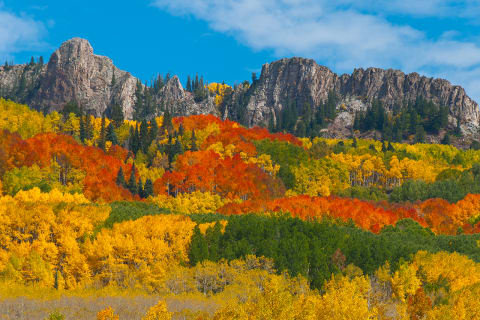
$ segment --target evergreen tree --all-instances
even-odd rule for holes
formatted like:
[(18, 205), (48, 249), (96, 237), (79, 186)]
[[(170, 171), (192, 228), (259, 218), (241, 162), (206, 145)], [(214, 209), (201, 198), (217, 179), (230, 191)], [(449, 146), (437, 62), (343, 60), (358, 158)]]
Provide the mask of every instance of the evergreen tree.
[(84, 118), (83, 116), (80, 116), (80, 118), (79, 133), (81, 142), (84, 143), (86, 138), (86, 131), (85, 127)]
[(156, 120), (154, 119), (153, 118), (150, 122), (149, 139), (149, 144), (150, 146), (152, 142), (156, 140), (159, 130), (158, 124)]
[(141, 177), (140, 176), (138, 183), (138, 189), (137, 193), (141, 198), (145, 198), (144, 189)]
[(112, 87), (115, 86), (116, 82), (115, 73), (115, 69), (116, 68), (112, 67), (112, 74), (111, 85)]
[(415, 131), (415, 143), (421, 143), (425, 142), (426, 136), (425, 130), (424, 129), (422, 125), (417, 125)]
[(142, 120), (144, 113), (144, 96), (143, 87), (140, 81), (137, 81), (135, 95), (136, 98), (133, 112), (133, 116), (134, 120)]
[(179, 128), (178, 134), (179, 136), (183, 136), (184, 134), (184, 128), (182, 123), (180, 123)]
[(106, 141), (111, 141), (113, 145), (118, 145), (118, 140), (115, 132), (113, 123), (111, 122), (107, 127), (106, 137)]
[(68, 114), (73, 113), (78, 116), (79, 115), (81, 114), (81, 109), (78, 104), (75, 100), (72, 100), (69, 102), (63, 107), (62, 112), (61, 112), (65, 120), (70, 115)]
[(173, 150), (174, 156), (178, 155), (183, 153), (183, 149), (182, 145), (180, 141), (181, 140), (177, 138), (175, 142)]
[(198, 149), (196, 143), (196, 138), (195, 131), (196, 130), (192, 129), (191, 142), (191, 146), (190, 150), (193, 151), (198, 151)]
[(146, 120), (144, 119), (143, 119), (140, 125), (139, 137), (140, 139), (140, 144), (142, 152), (147, 153), (147, 152), (149, 145), (149, 140), (148, 124)]
[(130, 128), (129, 137), (129, 150), (136, 154), (140, 148), (139, 134), (138, 131), (138, 123), (135, 129), (132, 125)]
[(40, 56), (39, 59), (39, 64), (42, 65), (44, 64), (44, 61), (43, 56)]
[(30, 61), (29, 66), (34, 66), (35, 64), (35, 60), (33, 56), (32, 56)]
[(146, 179), (146, 180), (144, 188), (144, 194), (145, 198), (148, 198), (150, 196), (154, 196), (153, 184), (151, 180), (150, 179)]
[(119, 104), (114, 103), (111, 108), (111, 118), (114, 124), (115, 128), (116, 128), (120, 127), (123, 123), (124, 119), (124, 114), (122, 108)]
[(98, 143), (98, 147), (104, 150), (105, 150), (106, 134), (106, 129), (105, 116), (102, 116), (101, 125), (100, 135)]
[(166, 130), (168, 134), (174, 133), (173, 132), (174, 128), (172, 122), (172, 117), (170, 113), (167, 108), (163, 116), (163, 120), (162, 125), (160, 129), (161, 134), (163, 137), (163, 133), (164, 134)]
[(252, 81), (252, 85), (256, 83), (258, 79), (257, 78), (257, 74), (254, 72), (252, 72), (252, 77), (251, 75)]
[(133, 164), (132, 167), (131, 173), (128, 184), (127, 186), (129, 191), (134, 195), (138, 193), (138, 188), (137, 186), (135, 174), (136, 172), (135, 164)]
[(455, 135), (459, 137), (463, 136), (462, 135), (461, 126), (461, 121), (460, 116), (457, 116), (456, 126), (455, 131)]
[(186, 89), (188, 92), (192, 92), (192, 83), (190, 75), (188, 75), (186, 87)]
[(120, 165), (120, 168), (117, 174), (116, 183), (117, 185), (125, 188), (127, 185), (124, 176), (123, 169)]
[(198, 75), (197, 73), (194, 81), (193, 90), (196, 91), (199, 87), (199, 80)]
[(384, 154), (387, 150), (387, 148), (385, 144), (385, 141), (382, 141), (382, 149), (381, 149)]
[(358, 143), (356, 138), (354, 135), (352, 145), (353, 148), (357, 148), (358, 147)]
[(85, 117), (85, 139), (90, 140), (91, 138), (92, 140), (94, 135), (93, 130), (94, 130), (93, 125), (91, 120), (91, 116), (87, 114)]
[(198, 263), (208, 259), (208, 244), (205, 238), (197, 225), (196, 225), (193, 232), (190, 249), (188, 253), (189, 261), (192, 266), (194, 266)]
[(446, 132), (441, 142), (441, 144), (448, 145), (452, 144), (451, 143), (450, 134), (447, 132)]

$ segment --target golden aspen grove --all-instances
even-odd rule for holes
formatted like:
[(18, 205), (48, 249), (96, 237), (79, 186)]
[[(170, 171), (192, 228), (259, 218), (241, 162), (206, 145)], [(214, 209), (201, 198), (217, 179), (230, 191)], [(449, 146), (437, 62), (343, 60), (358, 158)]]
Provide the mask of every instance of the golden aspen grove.
[[(480, 150), (463, 150), (447, 144), (399, 143), (356, 138), (343, 140), (318, 137), (300, 137), (286, 132), (257, 127), (250, 128), (210, 115), (173, 116), (166, 110), (162, 116), (139, 120), (100, 118), (81, 112), (43, 113), (2, 98), (0, 102), (0, 319), (62, 319), (144, 319), (277, 319), (281, 320), (326, 319), (439, 319), (480, 320)], [(232, 88), (226, 84), (212, 83), (192, 88), (193, 94), (210, 94), (218, 108), (231, 93)]]

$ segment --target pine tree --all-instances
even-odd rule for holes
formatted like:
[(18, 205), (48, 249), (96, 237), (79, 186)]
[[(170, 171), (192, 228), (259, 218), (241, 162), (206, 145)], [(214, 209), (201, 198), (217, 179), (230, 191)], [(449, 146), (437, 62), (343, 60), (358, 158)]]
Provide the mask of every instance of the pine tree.
[(194, 81), (193, 89), (194, 91), (198, 89), (199, 87), (199, 80), (198, 75), (197, 73)]
[(157, 121), (154, 119), (153, 118), (150, 122), (149, 139), (149, 145), (154, 141), (156, 140), (158, 133), (159, 129)]
[(147, 178), (144, 187), (144, 192), (145, 198), (148, 198), (150, 196), (154, 196), (153, 184), (151, 180)]
[(86, 138), (86, 131), (85, 127), (84, 118), (83, 116), (80, 116), (80, 118), (79, 133), (81, 142), (84, 143)]
[(441, 142), (441, 144), (447, 145), (451, 144), (450, 134), (447, 132), (444, 136)]
[(180, 139), (176, 138), (175, 145), (174, 143), (174, 148), (173, 150), (174, 156), (177, 155), (182, 154), (183, 152), (183, 147), (180, 141)]
[(180, 123), (179, 128), (178, 134), (179, 136), (183, 136), (184, 134), (184, 128), (182, 123)]
[(124, 114), (122, 108), (119, 104), (114, 103), (111, 108), (111, 118), (114, 124), (115, 128), (116, 128), (120, 127), (123, 123), (124, 119)]
[(39, 64), (42, 65), (44, 64), (44, 61), (43, 56), (40, 56), (39, 59)]
[(136, 171), (135, 164), (133, 164), (132, 167), (131, 173), (128, 184), (127, 186), (129, 191), (134, 195), (138, 193), (138, 188), (136, 182), (136, 178), (135, 173)]
[(105, 116), (102, 116), (101, 125), (100, 135), (98, 143), (98, 147), (104, 150), (105, 150), (106, 134), (106, 129), (105, 124), (106, 126), (105, 120)]
[(171, 134), (173, 132), (174, 128), (172, 122), (172, 117), (170, 113), (167, 108), (163, 116), (163, 120), (162, 125), (160, 129), (161, 134), (163, 135), (166, 130), (168, 134)]
[(188, 75), (186, 87), (186, 89), (188, 92), (192, 92), (192, 83), (190, 75)]
[(113, 123), (111, 122), (107, 127), (106, 137), (106, 141), (111, 141), (113, 145), (118, 145), (118, 140), (115, 132)]
[(140, 139), (140, 145), (142, 152), (147, 153), (147, 152), (149, 145), (149, 141), (148, 124), (146, 120), (144, 119), (143, 119), (140, 125), (139, 137)]
[(93, 139), (93, 129), (94, 131), (93, 125), (91, 120), (91, 116), (87, 114), (85, 117), (85, 139), (89, 140), (92, 139)]
[(193, 151), (198, 151), (198, 149), (196, 143), (196, 138), (195, 131), (193, 128), (192, 131), (191, 142), (191, 146), (190, 150)]
[(352, 145), (353, 148), (357, 148), (358, 147), (358, 143), (356, 138), (354, 135)]
[(190, 244), (190, 249), (188, 253), (190, 265), (194, 266), (198, 263), (208, 259), (208, 244), (205, 238), (197, 225), (196, 225), (194, 229)]
[(124, 177), (123, 169), (120, 165), (120, 168), (117, 174), (116, 183), (117, 185), (125, 188), (126, 186), (127, 185)]
[(141, 177), (139, 179), (137, 188), (138, 188), (137, 194), (142, 198), (145, 198), (144, 189)]
[(111, 85), (112, 87), (115, 86), (116, 82), (115, 73), (115, 69), (116, 68), (112, 67), (112, 74)]
[(35, 60), (33, 56), (32, 56), (29, 64), (30, 66), (34, 66), (35, 64)]
[(135, 94), (136, 99), (133, 112), (133, 116), (134, 120), (141, 120), (143, 115), (144, 115), (144, 95), (142, 83), (139, 81), (137, 81), (136, 89)]

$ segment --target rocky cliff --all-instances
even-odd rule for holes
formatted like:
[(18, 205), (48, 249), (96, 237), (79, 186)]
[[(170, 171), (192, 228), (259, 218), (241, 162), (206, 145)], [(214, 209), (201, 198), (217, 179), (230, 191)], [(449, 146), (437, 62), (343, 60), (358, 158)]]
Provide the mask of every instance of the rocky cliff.
[[(0, 96), (6, 97), (19, 102), (25, 103), (37, 109), (48, 111), (61, 110), (66, 103), (75, 100), (88, 112), (99, 117), (114, 103), (120, 104), (126, 117), (131, 120), (136, 99), (135, 94), (138, 79), (127, 72), (119, 69), (115, 66), (110, 58), (93, 54), (93, 47), (86, 39), (74, 38), (65, 42), (51, 56), (47, 65), (19, 65), (4, 67), (0, 67)], [(171, 78), (153, 98), (157, 103), (168, 107), (177, 115), (185, 115), (203, 113), (210, 113), (219, 114), (212, 98), (197, 104), (190, 93), (184, 91), (177, 76)]]
[[(332, 135), (351, 126), (354, 112), (365, 109), (372, 99), (380, 99), (389, 108), (420, 96), (449, 107), (449, 124), (454, 128), (459, 117), (464, 133), (478, 134), (480, 115), (477, 103), (468, 97), (464, 89), (445, 80), (424, 77), (416, 73), (406, 74), (397, 70), (386, 70), (375, 68), (357, 69), (351, 74), (338, 75), (310, 59), (292, 58), (277, 61), (263, 66), (260, 78), (250, 86), (246, 84), (239, 85), (233, 93), (219, 109), (211, 96), (201, 101), (195, 101), (194, 96), (183, 88), (177, 76), (171, 77), (168, 82), (155, 93), (152, 99), (159, 106), (158, 111), (167, 108), (175, 115), (208, 114), (222, 115), (250, 126), (259, 125), (269, 125), (292, 102), (299, 106), (307, 103), (315, 108), (326, 100), (330, 91), (336, 92), (342, 99), (339, 114), (330, 129)], [(61, 110), (65, 104), (72, 100), (76, 100), (89, 112), (98, 116), (114, 103), (120, 104), (127, 118), (132, 118), (136, 97), (135, 93), (138, 80), (129, 73), (118, 69), (109, 58), (93, 54), (93, 48), (87, 40), (75, 38), (62, 44), (60, 48), (53, 53), (47, 65), (33, 64), (0, 67), (0, 95), (45, 111)]]
[(453, 85), (448, 80), (428, 78), (415, 73), (407, 74), (400, 71), (390, 69), (386, 70), (375, 68), (357, 69), (350, 75), (345, 74), (340, 76), (325, 67), (318, 65), (314, 60), (299, 58), (292, 58), (277, 61), (263, 66), (260, 78), (250, 90), (246, 107), (246, 117), (248, 125), (268, 124), (269, 120), (285, 108), (288, 103), (295, 102), (298, 106), (307, 103), (316, 107), (326, 100), (329, 92), (333, 91), (342, 97), (347, 113), (364, 108), (364, 104), (375, 99), (383, 101), (387, 108), (391, 108), (396, 104), (414, 100), (419, 96), (434, 101), (437, 105), (449, 106), (449, 121), (451, 126), (455, 126), (459, 116), (464, 132), (476, 132), (480, 119), (480, 113), (477, 102), (470, 99), (462, 87)]

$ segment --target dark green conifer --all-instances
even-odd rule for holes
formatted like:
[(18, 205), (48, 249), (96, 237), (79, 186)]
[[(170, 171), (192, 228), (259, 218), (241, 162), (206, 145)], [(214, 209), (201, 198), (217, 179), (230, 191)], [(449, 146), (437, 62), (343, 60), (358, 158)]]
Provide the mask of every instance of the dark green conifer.
[(135, 173), (136, 171), (135, 164), (132, 165), (131, 173), (128, 184), (127, 186), (129, 191), (134, 195), (138, 193), (138, 188), (137, 186)]
[(120, 168), (117, 174), (116, 183), (117, 185), (125, 188), (127, 184), (126, 183), (123, 171), (123, 169), (120, 165)]
[(118, 144), (118, 140), (115, 132), (113, 122), (112, 122), (108, 125), (106, 135), (106, 141), (108, 141), (112, 142), (113, 145), (117, 145)]

